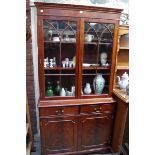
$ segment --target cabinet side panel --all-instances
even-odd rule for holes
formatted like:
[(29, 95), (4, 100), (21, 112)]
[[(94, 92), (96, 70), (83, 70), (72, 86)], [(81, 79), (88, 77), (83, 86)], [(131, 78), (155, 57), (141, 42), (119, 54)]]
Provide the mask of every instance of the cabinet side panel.
[(40, 98), (42, 99), (45, 93), (44, 82), (44, 60), (43, 62), (44, 58), (44, 52), (43, 37), (43, 26), (42, 28), (43, 24), (43, 21), (41, 16), (38, 16), (38, 62), (39, 68), (38, 66), (39, 70), (39, 77), (40, 93)]

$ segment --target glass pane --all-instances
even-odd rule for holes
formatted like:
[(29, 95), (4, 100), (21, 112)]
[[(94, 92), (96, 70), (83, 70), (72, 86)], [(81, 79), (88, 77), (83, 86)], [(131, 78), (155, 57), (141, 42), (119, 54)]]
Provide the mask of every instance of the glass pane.
[(85, 22), (84, 37), (84, 48), (83, 61), (82, 68), (83, 66), (82, 85), (82, 95), (101, 95), (108, 94), (109, 92), (110, 72), (111, 61), (112, 55), (113, 39), (114, 31), (114, 24), (100, 23)]
[[(75, 96), (75, 73), (76, 45), (76, 31), (77, 27), (76, 26), (76, 22), (68, 21), (63, 21), (51, 20), (45, 19), (47, 20), (43, 20), (44, 41), (44, 66), (45, 86), (45, 95), (51, 97), (59, 97), (64, 96), (61, 92), (65, 92), (63, 94), (67, 94), (65, 96)], [(69, 80), (69, 82), (65, 81)], [(70, 92), (73, 91), (74, 89), (74, 92)]]

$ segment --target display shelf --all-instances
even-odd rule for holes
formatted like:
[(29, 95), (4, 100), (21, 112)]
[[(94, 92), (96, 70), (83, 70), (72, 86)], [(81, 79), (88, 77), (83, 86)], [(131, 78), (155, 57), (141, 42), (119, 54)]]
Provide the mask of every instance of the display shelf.
[(117, 70), (129, 70), (129, 66), (117, 66)]
[(75, 44), (77, 42), (69, 41), (44, 41), (44, 43), (49, 43), (58, 44), (62, 43), (63, 44), (73, 44), (74, 43)]
[(108, 93), (104, 93), (102, 94), (90, 94), (86, 95), (88, 94), (83, 94), (82, 97), (99, 97), (108, 96)]
[(67, 67), (69, 68), (58, 67), (57, 65), (57, 67), (49, 68), (44, 68), (44, 70), (75, 70), (75, 67), (71, 68)]
[(90, 67), (83, 67), (83, 70), (97, 70), (106, 69), (106, 70), (110, 69), (110, 67), (102, 66), (98, 67), (96, 66), (92, 66)]
[(46, 98), (47, 100), (51, 99), (51, 97), (56, 100), (59, 100), (60, 98), (63, 99), (74, 99), (76, 97), (74, 96), (62, 96), (58, 95), (60, 96), (56, 95), (52, 95), (54, 96), (45, 96), (45, 100)]
[[(84, 73), (81, 75), (86, 76), (95, 76), (97, 74), (84, 74)], [(110, 74), (110, 73), (100, 73), (105, 76), (111, 75)]]
[(115, 73), (114, 88), (115, 88), (118, 82), (117, 77), (118, 76), (122, 77), (121, 76), (125, 73), (123, 72), (127, 72), (129, 75), (129, 27), (127, 26), (121, 26), (119, 27), (118, 40), (117, 48), (116, 59), (116, 64)]
[(96, 42), (84, 42), (85, 45), (89, 44), (92, 45), (98, 45), (96, 44), (103, 45), (107, 45), (111, 44), (111, 42), (109, 43)]
[(124, 46), (120, 46), (119, 49), (120, 50), (129, 50), (129, 47)]
[(59, 73), (61, 74), (43, 74), (46, 76), (75, 76), (75, 74), (63, 74)]

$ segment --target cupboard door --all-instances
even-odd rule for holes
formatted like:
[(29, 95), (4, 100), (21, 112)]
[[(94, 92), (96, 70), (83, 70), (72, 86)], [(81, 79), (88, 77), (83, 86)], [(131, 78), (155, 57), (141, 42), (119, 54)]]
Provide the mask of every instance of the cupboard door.
[(77, 118), (75, 117), (54, 117), (56, 118), (51, 118), (41, 119), (41, 135), (42, 135), (41, 139), (42, 151), (43, 155), (50, 154), (60, 153), (71, 152), (77, 151)]
[[(40, 69), (41, 93), (41, 98), (54, 99), (75, 98), (77, 92), (76, 83), (77, 64), (76, 62), (78, 47), (77, 45), (78, 41), (78, 20), (76, 20), (78, 19), (58, 17), (60, 18), (53, 17), (49, 19), (48, 17), (43, 17), (43, 19), (38, 23), (42, 23), (42, 27), (40, 27), (41, 31), (39, 36), (39, 47), (40, 45), (39, 51), (40, 63)], [(61, 89), (63, 90), (61, 94)]]
[(112, 79), (111, 73), (112, 73), (113, 58), (114, 50), (113, 46), (114, 42), (115, 24), (114, 22), (109, 20), (107, 23), (102, 20), (96, 20), (94, 18), (94, 21), (90, 19), (89, 21), (84, 21), (84, 40), (83, 51), (82, 72), (82, 92), (81, 94), (82, 98), (99, 97), (103, 97), (103, 96), (107, 97), (110, 93), (110, 91), (112, 83), (111, 79)]
[(83, 150), (96, 149), (103, 148), (110, 145), (112, 129), (113, 120), (113, 116), (111, 115), (104, 115), (100, 114), (98, 115), (93, 115), (81, 116), (80, 127), (80, 132), (79, 145), (79, 149), (85, 151)]

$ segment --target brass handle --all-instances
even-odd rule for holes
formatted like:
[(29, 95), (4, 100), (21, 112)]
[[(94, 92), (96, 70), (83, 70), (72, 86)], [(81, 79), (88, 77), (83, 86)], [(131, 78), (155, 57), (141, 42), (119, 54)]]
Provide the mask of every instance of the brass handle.
[(64, 114), (64, 110), (62, 109), (58, 109), (60, 110), (56, 110), (56, 114), (59, 115), (63, 115)]
[(101, 109), (101, 107), (96, 107), (95, 106), (94, 111), (97, 113), (101, 112), (102, 107)]

